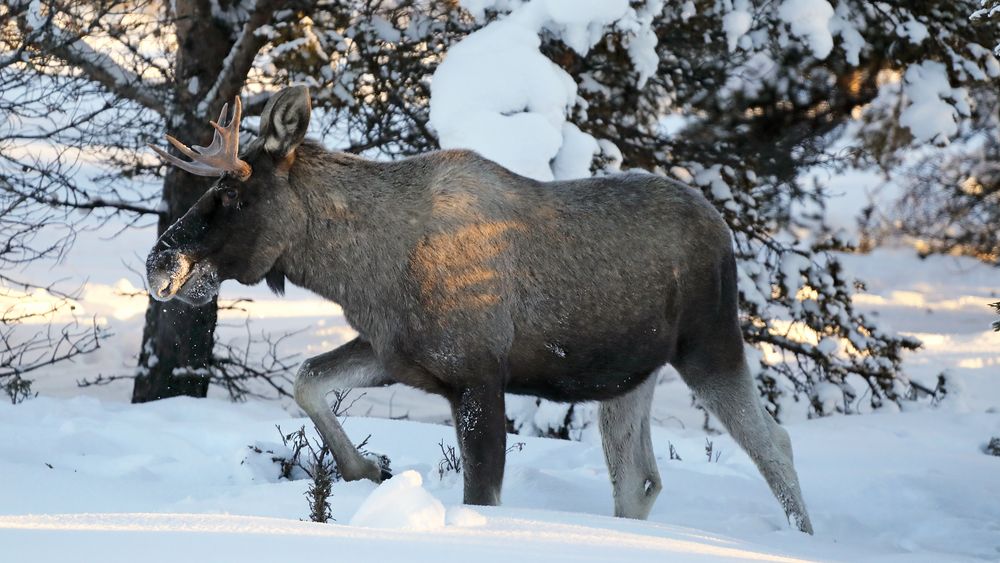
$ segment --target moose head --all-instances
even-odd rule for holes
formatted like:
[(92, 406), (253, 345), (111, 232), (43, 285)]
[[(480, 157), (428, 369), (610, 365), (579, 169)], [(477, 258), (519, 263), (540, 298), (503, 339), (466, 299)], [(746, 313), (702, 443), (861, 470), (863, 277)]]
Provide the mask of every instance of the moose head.
[(150, 292), (155, 299), (166, 301), (176, 298), (193, 305), (206, 304), (217, 294), (221, 280), (234, 279), (245, 284), (254, 284), (266, 278), (273, 290), (283, 290), (283, 275), (271, 271), (275, 263), (305, 225), (305, 206), (289, 182), (289, 174), (296, 157), (296, 150), (304, 139), (311, 113), (309, 94), (305, 87), (290, 87), (279, 92), (268, 101), (261, 115), (259, 136), (239, 152), (239, 131), (242, 107), (239, 97), (234, 100), (233, 114), (227, 125), (219, 125), (228, 114), (228, 104), (224, 106), (218, 122), (210, 122), (216, 131), (209, 147), (187, 146), (171, 136), (165, 137), (187, 160), (176, 157), (157, 147), (150, 145), (163, 160), (192, 174), (219, 178), (191, 208), (161, 235), (148, 257), (146, 266)]

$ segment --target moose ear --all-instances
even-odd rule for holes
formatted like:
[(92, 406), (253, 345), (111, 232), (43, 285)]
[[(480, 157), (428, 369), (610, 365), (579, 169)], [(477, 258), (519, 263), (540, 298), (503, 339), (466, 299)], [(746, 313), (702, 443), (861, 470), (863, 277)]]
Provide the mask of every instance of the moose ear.
[(263, 149), (278, 159), (284, 158), (296, 148), (303, 140), (307, 130), (311, 112), (311, 104), (308, 89), (304, 86), (287, 87), (271, 97), (262, 111), (260, 122), (260, 136), (264, 142)]

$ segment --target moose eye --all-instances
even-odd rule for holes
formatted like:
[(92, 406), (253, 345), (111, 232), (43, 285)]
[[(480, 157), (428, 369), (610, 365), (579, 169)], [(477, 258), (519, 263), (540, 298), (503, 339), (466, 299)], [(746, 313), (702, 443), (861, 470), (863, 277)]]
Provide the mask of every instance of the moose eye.
[(234, 203), (238, 199), (239, 193), (237, 189), (233, 188), (227, 188), (223, 193), (222, 197), (222, 201), (223, 205), (228, 206)]

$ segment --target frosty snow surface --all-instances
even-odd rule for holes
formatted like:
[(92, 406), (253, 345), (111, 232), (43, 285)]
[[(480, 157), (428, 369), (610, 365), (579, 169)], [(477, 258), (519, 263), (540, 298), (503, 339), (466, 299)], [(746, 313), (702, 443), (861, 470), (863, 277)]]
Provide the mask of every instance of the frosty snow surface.
[[(292, 417), (277, 404), (179, 398), (136, 406), (89, 397), (63, 398), (40, 397), (16, 406), (0, 404), (0, 427), (6, 431), (0, 446), (0, 541), (7, 561), (64, 561), (67, 553), (82, 561), (271, 561), (289, 554), (319, 554), (348, 562), (375, 556), (387, 561), (709, 561), (722, 560), (955, 561), (998, 557), (996, 458), (981, 453), (982, 437), (1000, 432), (997, 414), (958, 405), (916, 412), (828, 418), (789, 425), (804, 490), (817, 532), (813, 538), (791, 530), (755, 467), (727, 435), (709, 436), (719, 461), (704, 458), (705, 439), (693, 410), (671, 409), (678, 419), (662, 420), (652, 433), (665, 488), (648, 522), (612, 518), (610, 489), (599, 442), (594, 436), (580, 442), (513, 436), (525, 446), (508, 454), (503, 508), (461, 507), (462, 479), (438, 475), (439, 443), (454, 444), (454, 430), (446, 425), (359, 417), (345, 419), (351, 436), (371, 436), (368, 449), (391, 453), (396, 477), (378, 486), (369, 482), (335, 483), (331, 500), (333, 524), (306, 523), (305, 480), (279, 480), (277, 464), (247, 446), (283, 453), (275, 424), (290, 430), (309, 421)], [(656, 391), (664, 403), (684, 395), (679, 381), (667, 381)], [(668, 446), (672, 444), (683, 460), (668, 460)]]

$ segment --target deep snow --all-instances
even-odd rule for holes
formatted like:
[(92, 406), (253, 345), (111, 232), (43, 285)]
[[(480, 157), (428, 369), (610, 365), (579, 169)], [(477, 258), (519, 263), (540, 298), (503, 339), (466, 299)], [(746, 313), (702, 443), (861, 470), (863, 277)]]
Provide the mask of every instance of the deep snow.
[[(86, 397), (67, 399), (40, 397), (17, 406), (0, 405), (0, 425), (6, 437), (0, 444), (0, 544), (8, 561), (64, 561), (69, 553), (81, 560), (207, 560), (271, 561), (281, 553), (311, 557), (315, 550), (340, 561), (372, 556), (390, 561), (445, 561), (468, 557), (491, 561), (643, 561), (742, 559), (787, 560), (782, 558), (858, 561), (997, 559), (1000, 555), (999, 460), (981, 453), (985, 436), (1000, 434), (999, 414), (945, 408), (908, 413), (827, 418), (789, 426), (804, 491), (817, 532), (812, 538), (791, 530), (755, 467), (727, 436), (710, 436), (720, 460), (709, 462), (704, 454), (705, 436), (700, 430), (656, 427), (653, 438), (665, 487), (647, 523), (613, 518), (610, 486), (598, 441), (575, 442), (513, 436), (525, 446), (508, 454), (503, 508), (460, 508), (461, 479), (454, 475), (438, 476), (439, 442), (454, 443), (452, 429), (442, 425), (368, 418), (347, 418), (347, 431), (359, 440), (370, 433), (369, 449), (390, 455), (397, 477), (378, 487), (369, 482), (335, 483), (332, 500), (333, 524), (298, 522), (306, 516), (305, 481), (280, 481), (276, 464), (248, 447), (279, 448), (276, 424), (288, 432), (306, 423), (271, 403), (235, 403), (181, 398), (134, 406)], [(670, 443), (684, 460), (668, 460)]]

